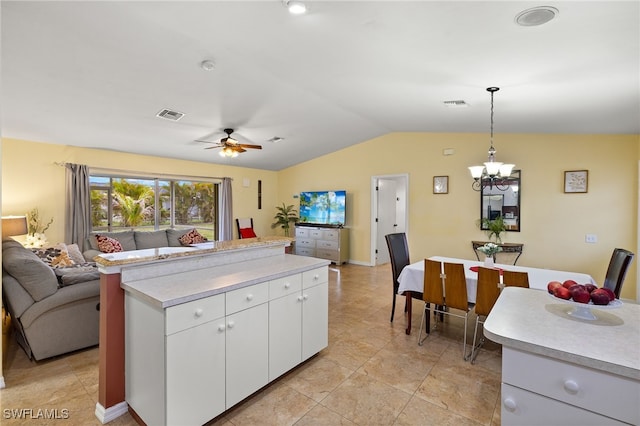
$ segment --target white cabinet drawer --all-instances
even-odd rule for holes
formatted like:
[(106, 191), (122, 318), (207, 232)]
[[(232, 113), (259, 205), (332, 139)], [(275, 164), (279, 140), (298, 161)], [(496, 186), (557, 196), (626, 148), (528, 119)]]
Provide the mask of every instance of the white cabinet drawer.
[(322, 238), (323, 232), (323, 230), (314, 228), (310, 228), (312, 229), (309, 229), (309, 237), (314, 239), (318, 239)]
[(267, 302), (269, 293), (269, 286), (268, 282), (258, 284), (231, 291), (226, 293), (226, 316), (242, 310)]
[[(512, 386), (503, 383), (501, 389), (501, 422), (503, 426), (515, 425), (519, 426), (564, 425), (588, 426), (619, 425), (625, 424), (608, 417), (589, 411), (540, 395)], [(613, 397), (605, 401), (601, 401), (600, 405), (607, 404)]]
[(301, 291), (302, 287), (302, 275), (300, 274), (293, 275), (270, 281), (269, 284), (269, 296), (270, 300), (276, 299), (289, 294)]
[(309, 236), (309, 230), (305, 228), (297, 227), (295, 229), (295, 234), (296, 238), (308, 238)]
[(640, 382), (616, 375), (529, 353), (503, 347), (502, 382), (509, 384), (582, 408), (596, 411), (610, 417), (634, 424), (640, 424), (640, 411), (638, 407), (638, 395), (640, 395)]
[(328, 267), (323, 267), (308, 271), (302, 273), (302, 284), (303, 288), (308, 288), (328, 281)]
[(165, 330), (166, 336), (188, 328), (214, 320), (225, 316), (225, 294), (218, 295), (204, 298), (170, 307), (166, 309), (165, 324)]
[(336, 241), (336, 243), (339, 239), (339, 232), (336, 230), (331, 229), (333, 230), (324, 230), (322, 235), (322, 239), (327, 240)]
[(338, 251), (339, 245), (337, 241), (323, 240), (318, 240), (316, 243), (316, 247), (318, 248), (325, 249), (334, 250)]
[(309, 248), (313, 248), (316, 247), (316, 240), (306, 239), (296, 239), (296, 246)]

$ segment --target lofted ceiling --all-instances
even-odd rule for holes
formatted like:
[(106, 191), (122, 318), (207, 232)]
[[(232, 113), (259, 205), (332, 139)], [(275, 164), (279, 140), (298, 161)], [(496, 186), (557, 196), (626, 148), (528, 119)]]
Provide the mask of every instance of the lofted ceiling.
[[(489, 85), (502, 88), (495, 95), (495, 133), (639, 134), (640, 126), (640, 1), (495, 1), (307, 1), (308, 14), (291, 16), (280, 0), (255, 1), (65, 2), (1, 1), (2, 137), (273, 170), (279, 170), (391, 132), (489, 132)], [(263, 145), (263, 150), (249, 150), (235, 158), (223, 158), (198, 140), (218, 141), (227, 127), (236, 129), (239, 142)], [(513, 21), (521, 10), (543, 5), (558, 8), (557, 18), (542, 26), (522, 27)], [(155, 115), (165, 108), (186, 114), (178, 122), (159, 118)], [(468, 106), (448, 109), (443, 102), (463, 100)], [(215, 66), (209, 72), (200, 67), (203, 60), (211, 60)]]

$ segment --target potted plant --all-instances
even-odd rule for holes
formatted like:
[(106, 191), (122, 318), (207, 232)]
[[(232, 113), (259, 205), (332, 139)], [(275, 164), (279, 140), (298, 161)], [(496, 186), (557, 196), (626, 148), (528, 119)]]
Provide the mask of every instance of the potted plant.
[(503, 216), (498, 216), (495, 220), (490, 220), (487, 218), (483, 218), (481, 222), (482, 226), (482, 229), (485, 229), (490, 240), (494, 235), (496, 243), (501, 243), (501, 234), (506, 231), (506, 226), (502, 217)]
[(297, 211), (292, 204), (287, 206), (282, 202), (282, 206), (276, 206), (277, 214), (274, 216), (275, 222), (271, 224), (271, 228), (273, 229), (279, 226), (284, 230), (284, 235), (288, 237), (289, 233), (290, 223), (294, 223), (298, 221)]

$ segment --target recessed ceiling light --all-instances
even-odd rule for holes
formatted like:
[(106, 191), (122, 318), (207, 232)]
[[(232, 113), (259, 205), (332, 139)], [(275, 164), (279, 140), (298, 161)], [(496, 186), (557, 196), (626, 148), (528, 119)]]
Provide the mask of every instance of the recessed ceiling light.
[(516, 23), (521, 26), (537, 26), (542, 25), (552, 20), (559, 12), (559, 10), (553, 7), (547, 6), (539, 6), (541, 7), (536, 7), (525, 10), (516, 15), (515, 20)]
[(288, 9), (291, 14), (299, 15), (302, 14), (306, 13), (307, 9), (306, 5), (303, 3), (299, 1), (291, 0), (284, 0), (284, 4)]
[(181, 119), (185, 114), (180, 112), (168, 109), (164, 109), (162, 110), (156, 114), (157, 117), (173, 121), (177, 121)]
[(277, 143), (283, 140), (284, 140), (284, 138), (277, 136), (275, 136), (267, 140), (268, 142)]
[(200, 65), (203, 70), (208, 71), (212, 71), (215, 67), (215, 63), (211, 60), (203, 60)]

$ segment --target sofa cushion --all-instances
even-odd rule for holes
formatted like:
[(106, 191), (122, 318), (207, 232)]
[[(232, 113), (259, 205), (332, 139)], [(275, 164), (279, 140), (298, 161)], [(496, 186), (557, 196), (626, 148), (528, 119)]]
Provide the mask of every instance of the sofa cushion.
[(86, 261), (77, 244), (71, 244), (66, 246), (69, 256), (76, 264), (86, 262)]
[(121, 244), (117, 239), (102, 235), (99, 234), (95, 237), (97, 242), (98, 248), (101, 252), (105, 253), (109, 253), (122, 252), (123, 248)]
[(5, 270), (19, 282), (29, 293), (35, 301), (39, 301), (55, 293), (58, 287), (58, 283), (53, 269), (40, 260), (31, 250), (24, 248), (12, 248), (14, 247), (3, 250), (2, 264)]
[(170, 247), (178, 247), (183, 246), (180, 241), (180, 237), (181, 237), (189, 232), (195, 228), (189, 228), (187, 229), (167, 229), (166, 231), (167, 235), (167, 239)]
[(123, 251), (127, 251), (136, 250), (136, 245), (133, 231), (120, 231), (116, 232), (94, 232), (90, 238), (88, 238), (89, 244), (91, 248), (95, 250), (99, 250), (95, 236), (96, 235), (101, 235), (116, 239), (121, 244)]
[(136, 244), (137, 250), (144, 249), (164, 247), (168, 247), (168, 243), (167, 234), (165, 230), (159, 231), (150, 231), (152, 232), (137, 231), (134, 233), (134, 237)]
[(192, 229), (192, 230), (188, 232), (179, 238), (180, 244), (187, 246), (193, 244), (203, 243), (207, 241), (207, 239), (199, 233), (196, 229)]
[(55, 271), (60, 287), (76, 284), (83, 282), (96, 280), (100, 280), (100, 274), (96, 266), (91, 267), (84, 267), (64, 268), (56, 269)]

